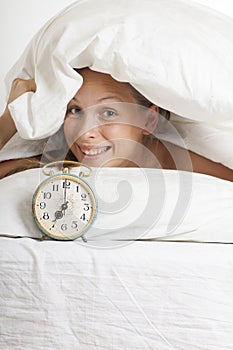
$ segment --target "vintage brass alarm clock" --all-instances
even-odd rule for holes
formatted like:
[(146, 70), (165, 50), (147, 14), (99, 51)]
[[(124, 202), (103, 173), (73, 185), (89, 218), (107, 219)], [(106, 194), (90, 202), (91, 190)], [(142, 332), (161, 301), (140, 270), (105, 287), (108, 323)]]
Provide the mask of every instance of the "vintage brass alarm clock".
[[(60, 240), (73, 240), (82, 237), (85, 241), (84, 234), (92, 224), (96, 216), (97, 210), (97, 202), (93, 191), (88, 183), (82, 179), (85, 177), (89, 177), (92, 169), (80, 163), (71, 161), (60, 161), (51, 163), (43, 167), (43, 173), (49, 177), (39, 185), (34, 194), (32, 202), (32, 210), (35, 221), (41, 231), (47, 236), (53, 239)], [(58, 164), (63, 162), (66, 166), (62, 168), (62, 173), (56, 174), (51, 169), (48, 174), (45, 169)], [(76, 166), (78, 165), (89, 172), (80, 171), (78, 175), (69, 173), (70, 165)]]

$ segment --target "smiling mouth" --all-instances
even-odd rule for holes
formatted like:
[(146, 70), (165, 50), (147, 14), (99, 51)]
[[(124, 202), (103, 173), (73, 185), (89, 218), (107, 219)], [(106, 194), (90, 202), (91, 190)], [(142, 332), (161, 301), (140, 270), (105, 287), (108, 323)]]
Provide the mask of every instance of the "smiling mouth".
[(83, 149), (80, 147), (81, 152), (86, 156), (91, 157), (101, 155), (107, 152), (111, 147), (110, 146), (106, 146), (104, 147), (88, 149)]

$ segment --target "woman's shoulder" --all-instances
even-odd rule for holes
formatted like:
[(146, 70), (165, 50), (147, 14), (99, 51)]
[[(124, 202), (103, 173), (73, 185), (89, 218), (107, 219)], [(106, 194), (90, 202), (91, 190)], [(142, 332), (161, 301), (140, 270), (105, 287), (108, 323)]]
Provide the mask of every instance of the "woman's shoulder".
[(169, 142), (157, 139), (157, 138), (152, 135), (150, 135), (144, 139), (144, 144), (149, 150), (157, 160), (160, 168), (167, 169), (177, 169), (176, 163), (179, 163), (178, 158), (182, 159), (183, 157), (182, 156), (184, 152), (184, 150), (177, 146)]
[(190, 171), (204, 174), (224, 179), (229, 181), (233, 181), (233, 169), (228, 168), (222, 164), (209, 159), (203, 156), (193, 152), (185, 149), (167, 141), (163, 141), (159, 140), (154, 137), (146, 139), (145, 144), (150, 150), (156, 158), (163, 169), (168, 169)]
[(189, 153), (191, 158), (194, 173), (195, 172), (202, 173), (224, 179), (229, 181), (233, 181), (233, 169), (231, 169), (227, 167), (220, 163), (215, 162), (200, 155), (190, 151)]

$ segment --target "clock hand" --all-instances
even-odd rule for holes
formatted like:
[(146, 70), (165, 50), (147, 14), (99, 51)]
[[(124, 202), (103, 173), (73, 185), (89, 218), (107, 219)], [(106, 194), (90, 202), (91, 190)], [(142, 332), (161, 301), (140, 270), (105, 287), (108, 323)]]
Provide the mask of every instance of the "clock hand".
[(55, 215), (55, 220), (51, 221), (53, 222), (56, 222), (57, 220), (62, 218), (63, 216), (63, 214), (61, 210), (57, 210), (59, 211), (56, 211), (54, 215)]
[(52, 227), (53, 228), (54, 228), (57, 221), (57, 220), (62, 218), (63, 216), (63, 214), (61, 210), (57, 210), (54, 215), (55, 215), (55, 218), (52, 222), (54, 223)]
[(65, 216), (65, 211), (68, 207), (68, 201), (67, 201), (61, 205), (61, 210), (64, 210), (64, 213), (63, 213)]
[[(51, 221), (55, 223), (56, 223), (56, 222), (58, 219), (62, 219), (65, 214), (65, 211), (68, 207), (68, 202), (67, 200), (65, 204), (64, 202), (61, 206), (61, 210), (57, 210), (55, 213), (55, 220)], [(64, 209), (64, 213), (62, 212)], [(55, 224), (52, 226), (54, 227)]]
[(55, 212), (55, 218), (57, 219), (61, 219), (63, 216), (63, 214), (61, 210), (59, 210)]
[(63, 203), (61, 208), (62, 208), (64, 216), (65, 214), (65, 210), (66, 210), (68, 206), (67, 205), (68, 202), (66, 198), (67, 197), (66, 190), (67, 192), (67, 187), (65, 184), (64, 193), (64, 203)]

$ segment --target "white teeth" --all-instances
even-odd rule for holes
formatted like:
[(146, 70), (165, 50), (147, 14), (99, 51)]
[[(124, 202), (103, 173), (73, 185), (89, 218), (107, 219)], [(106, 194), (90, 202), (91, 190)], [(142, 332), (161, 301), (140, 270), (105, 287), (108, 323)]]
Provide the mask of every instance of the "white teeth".
[(104, 147), (104, 148), (95, 149), (82, 151), (85, 155), (89, 155), (91, 156), (98, 155), (107, 151), (108, 149), (108, 147)]

